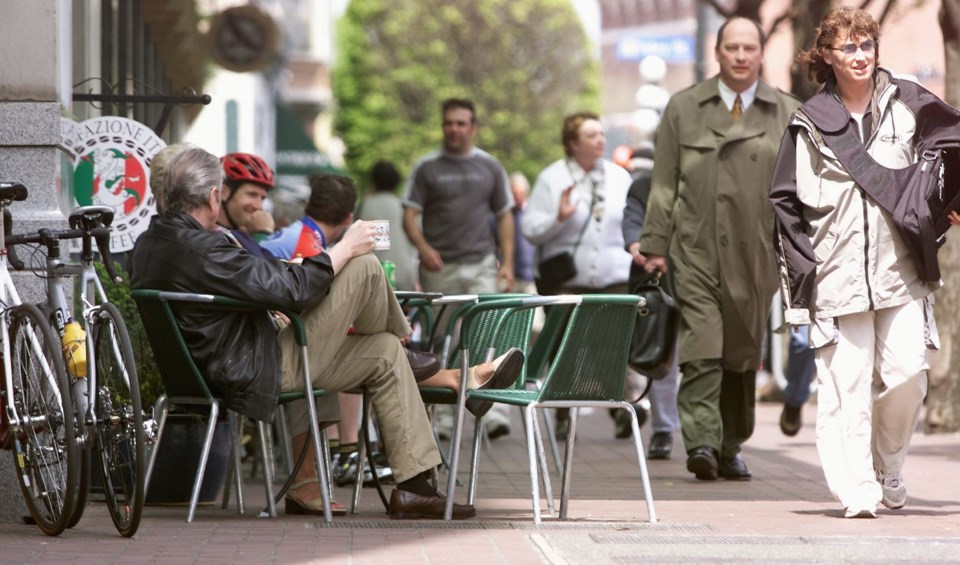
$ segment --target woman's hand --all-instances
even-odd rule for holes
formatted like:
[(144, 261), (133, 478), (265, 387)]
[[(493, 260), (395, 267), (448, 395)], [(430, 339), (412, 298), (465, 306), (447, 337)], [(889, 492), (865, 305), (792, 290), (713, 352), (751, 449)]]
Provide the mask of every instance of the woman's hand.
[(577, 206), (572, 197), (576, 184), (572, 184), (564, 190), (561, 195), (557, 217), (558, 222), (563, 222), (570, 218), (576, 210)]

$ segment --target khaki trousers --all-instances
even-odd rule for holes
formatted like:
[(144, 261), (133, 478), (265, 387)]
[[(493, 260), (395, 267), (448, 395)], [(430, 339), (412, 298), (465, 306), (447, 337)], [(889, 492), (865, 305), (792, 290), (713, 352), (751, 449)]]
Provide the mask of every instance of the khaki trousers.
[[(334, 279), (328, 295), (319, 305), (304, 313), (303, 318), (309, 342), (307, 354), (313, 384), (330, 392), (337, 392), (363, 387), (369, 389), (388, 457), (397, 481), (401, 482), (440, 464), (441, 459), (410, 367), (400, 341), (412, 331), (375, 255), (367, 254), (350, 260)], [(290, 328), (284, 328), (278, 335), (282, 356), (281, 391), (302, 390), (301, 351)], [(300, 406), (291, 406), (290, 423), (294, 434), (306, 431), (306, 404), (296, 403)], [(351, 325), (356, 333), (346, 335)]]
[[(873, 508), (881, 501), (882, 489), (876, 478), (875, 469), (893, 475), (901, 471), (912, 434), (916, 426), (927, 387), (927, 370), (936, 359), (938, 340), (932, 309), (923, 298), (901, 306), (843, 316), (829, 321), (837, 324), (836, 340), (816, 350), (818, 385), (817, 447), (824, 474), (832, 494), (847, 508)], [(810, 339), (817, 343), (816, 333), (825, 333), (814, 327)]]

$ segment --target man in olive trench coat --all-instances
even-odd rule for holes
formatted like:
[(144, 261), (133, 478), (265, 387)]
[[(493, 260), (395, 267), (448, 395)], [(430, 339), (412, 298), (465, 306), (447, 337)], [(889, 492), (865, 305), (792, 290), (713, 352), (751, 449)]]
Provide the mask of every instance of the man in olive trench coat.
[(640, 244), (647, 271), (672, 269), (677, 300), (681, 309), (680, 358), (682, 377), (678, 398), (688, 468), (698, 479), (711, 480), (721, 477), (746, 481), (752, 475), (740, 455), (740, 445), (750, 437), (754, 427), (756, 374), (776, 279), (772, 239), (774, 220), (767, 196), (782, 134), (799, 101), (759, 80), (764, 38), (758, 23), (735, 17), (719, 28), (716, 51), (720, 74), (672, 96), (657, 133), (651, 194)]

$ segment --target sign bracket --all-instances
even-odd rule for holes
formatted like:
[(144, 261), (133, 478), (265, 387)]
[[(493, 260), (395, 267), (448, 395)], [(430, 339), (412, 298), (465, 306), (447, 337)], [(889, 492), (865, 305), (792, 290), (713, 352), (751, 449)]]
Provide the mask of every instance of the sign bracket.
[[(76, 102), (88, 102), (92, 104), (115, 104), (122, 113), (128, 111), (133, 104), (143, 103), (148, 104), (163, 104), (163, 112), (152, 130), (161, 137), (175, 106), (191, 105), (198, 104), (208, 105), (213, 100), (209, 94), (197, 94), (195, 90), (189, 87), (185, 87), (182, 94), (177, 95), (167, 94), (151, 86), (139, 81), (133, 81), (126, 79), (115, 84), (111, 84), (104, 79), (97, 77), (93, 77), (73, 85), (77, 88), (92, 81), (98, 81), (101, 85), (102, 93), (95, 93), (92, 88), (87, 92), (74, 92), (72, 99)], [(129, 94), (125, 92), (127, 86), (132, 83), (152, 92), (148, 94)]]

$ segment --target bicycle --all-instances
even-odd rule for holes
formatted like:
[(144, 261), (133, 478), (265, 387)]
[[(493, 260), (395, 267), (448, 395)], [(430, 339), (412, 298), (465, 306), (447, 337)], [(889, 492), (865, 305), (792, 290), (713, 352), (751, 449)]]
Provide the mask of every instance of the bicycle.
[[(120, 534), (128, 538), (137, 532), (144, 504), (145, 454), (146, 432), (134, 357), (127, 330), (119, 310), (109, 303), (95, 268), (94, 241), (110, 279), (119, 282), (109, 249), (110, 225), (113, 219), (113, 209), (103, 206), (85, 206), (74, 210), (69, 217), (70, 229), (57, 231), (42, 228), (35, 233), (13, 236), (8, 247), (10, 262), (17, 270), (24, 267), (14, 252), (14, 244), (38, 244), (46, 249), (47, 312), (53, 327), (65, 341), (67, 378), (75, 412), (76, 440), (79, 447), (79, 485), (67, 527), (74, 527), (83, 515), (88, 497), (92, 447), (96, 446), (99, 457), (104, 494), (112, 521)], [(67, 333), (74, 321), (63, 286), (68, 278), (78, 277), (83, 321), (89, 335), (85, 340), (86, 367), (70, 354)], [(60, 241), (81, 239), (80, 261), (77, 265), (61, 261)]]
[(69, 388), (59, 340), (45, 317), (35, 305), (22, 303), (9, 272), (5, 239), (10, 233), (10, 213), (8, 209), (12, 202), (26, 200), (27, 191), (23, 184), (0, 182), (0, 328), (3, 374), (0, 392), (3, 409), (0, 413), (0, 447), (13, 451), (18, 481), (31, 517), (41, 530), (48, 535), (59, 535), (66, 528), (72, 514), (78, 487), (79, 467), (73, 405), (70, 395), (61, 393)]

